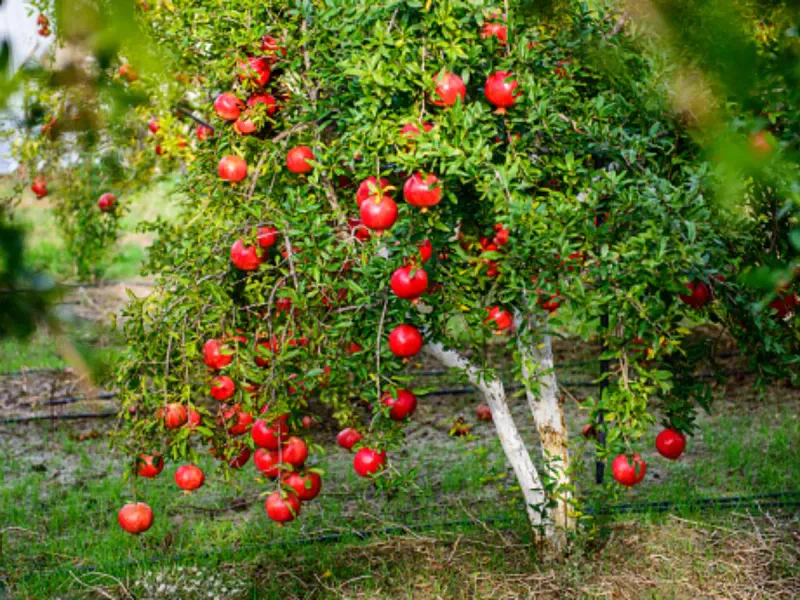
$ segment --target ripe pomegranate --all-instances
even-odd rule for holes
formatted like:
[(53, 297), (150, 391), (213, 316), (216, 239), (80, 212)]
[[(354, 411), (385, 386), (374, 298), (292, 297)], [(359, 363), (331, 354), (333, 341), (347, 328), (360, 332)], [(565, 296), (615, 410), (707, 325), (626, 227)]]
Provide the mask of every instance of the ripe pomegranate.
[(41, 176), (36, 176), (31, 186), (31, 189), (36, 196), (40, 199), (46, 196), (48, 192), (46, 185), (46, 179)]
[(149, 131), (155, 134), (156, 133), (160, 130), (160, 126), (159, 122), (157, 118), (153, 118), (148, 122), (148, 127)]
[(188, 408), (188, 417), (187, 422), (185, 426), (188, 429), (193, 430), (197, 428), (202, 422), (202, 418), (199, 412), (192, 408)]
[(385, 451), (376, 451), (370, 448), (362, 448), (355, 453), (353, 464), (355, 470), (358, 475), (364, 477), (368, 477), (379, 471), (384, 467), (386, 460), (386, 455)]
[(284, 414), (271, 421), (267, 421), (260, 419), (255, 422), (251, 430), (251, 436), (255, 444), (258, 446), (272, 450), (277, 450), (280, 446), (281, 442), (285, 442), (289, 438), (288, 414)]
[(120, 526), (126, 531), (133, 534), (138, 534), (147, 531), (152, 525), (154, 518), (153, 512), (149, 505), (142, 503), (136, 503), (134, 504), (127, 504), (122, 507), (118, 513), (118, 521)]
[(612, 473), (614, 477), (620, 484), (630, 487), (635, 485), (642, 481), (646, 473), (646, 463), (641, 458), (639, 454), (635, 453), (631, 456), (632, 462), (626, 454), (620, 454), (612, 461)]
[(495, 333), (499, 333), (513, 326), (513, 318), (510, 312), (502, 309), (498, 306), (494, 306), (486, 309), (488, 312), (488, 317), (483, 321), (487, 324), (493, 322), (496, 327)]
[(275, 63), (280, 57), (277, 55), (282, 54), (284, 58), (287, 53), (286, 49), (280, 46), (278, 40), (271, 36), (266, 35), (262, 38), (261, 45), (261, 51), (264, 52), (265, 56), (270, 62)]
[(246, 61), (239, 62), (239, 76), (240, 80), (253, 82), (257, 87), (264, 87), (269, 80), (271, 75), (270, 61), (264, 57), (248, 57)]
[(101, 212), (111, 212), (115, 207), (116, 201), (117, 199), (115, 195), (111, 193), (105, 193), (100, 196), (97, 203), (98, 207)]
[(685, 284), (685, 287), (689, 290), (690, 294), (680, 294), (680, 299), (686, 304), (695, 309), (699, 309), (706, 305), (712, 298), (712, 292), (708, 285), (703, 282), (696, 280)]
[(243, 467), (247, 463), (251, 456), (252, 452), (249, 447), (245, 445), (237, 446), (238, 453), (229, 459), (228, 464), (230, 468), (238, 469)]
[(421, 260), (423, 264), (427, 262), (433, 255), (433, 248), (432, 244), (429, 239), (425, 239), (418, 247)]
[(233, 124), (232, 128), (238, 135), (247, 135), (255, 132), (257, 128), (254, 122), (251, 120), (249, 111), (245, 111)]
[(259, 252), (259, 247), (254, 245), (250, 246), (245, 246), (243, 241), (239, 238), (231, 247), (230, 255), (232, 263), (239, 269), (243, 271), (255, 271), (264, 260)]
[(260, 104), (266, 105), (266, 114), (271, 117), (277, 112), (277, 101), (273, 95), (265, 92), (250, 96), (247, 101), (247, 106), (252, 108)]
[(194, 465), (184, 465), (177, 469), (174, 476), (175, 481), (179, 488), (186, 490), (195, 490), (203, 485), (205, 477), (203, 471), (198, 467)]
[(305, 442), (298, 437), (293, 436), (288, 439), (283, 447), (281, 455), (282, 461), (295, 467), (302, 467), (307, 459), (308, 457), (308, 448)]
[(673, 460), (678, 459), (685, 449), (686, 441), (685, 436), (673, 428), (668, 428), (661, 431), (657, 436), (655, 442), (657, 451), (666, 458)]
[(360, 207), (360, 213), (361, 221), (370, 229), (380, 232), (390, 229), (396, 221), (398, 212), (397, 206), (393, 199), (387, 195), (381, 196), (376, 195), (370, 197), (363, 202)]
[(344, 428), (337, 436), (336, 441), (339, 446), (347, 450), (351, 450), (355, 444), (361, 440), (362, 436), (359, 432), (351, 428)]
[(390, 408), (390, 418), (397, 421), (400, 421), (412, 416), (417, 407), (417, 397), (411, 392), (404, 389), (397, 389), (395, 398), (391, 393), (387, 392), (382, 395), (382, 403)]
[(486, 22), (483, 26), (481, 34), (481, 39), (487, 39), (491, 37), (495, 37), (503, 44), (507, 44), (507, 27), (499, 23), (492, 23)]
[(226, 375), (222, 375), (214, 378), (211, 384), (210, 393), (213, 398), (219, 401), (223, 401), (228, 399), (234, 395), (235, 391), (235, 384), (232, 378)]
[(483, 421), (492, 421), (492, 415), (490, 407), (486, 404), (480, 404), (476, 409), (476, 416), (478, 420)]
[(312, 172), (313, 166), (307, 161), (316, 159), (313, 152), (308, 146), (301, 145), (293, 148), (287, 153), (286, 162), (286, 166), (292, 173), (301, 174)]
[(358, 343), (354, 342), (351, 341), (348, 345), (347, 350), (348, 355), (352, 355), (362, 351), (363, 349)]
[(504, 228), (501, 223), (497, 223), (494, 227), (496, 233), (493, 239), (493, 243), (498, 247), (502, 247), (508, 243), (510, 233), (509, 229)]
[(321, 478), (319, 474), (308, 470), (303, 476), (297, 472), (286, 473), (283, 478), (283, 483), (293, 489), (300, 500), (304, 502), (310, 501), (317, 497), (321, 490)]
[(365, 242), (369, 241), (371, 237), (369, 230), (363, 223), (360, 219), (350, 218), (352, 219), (348, 219), (348, 225), (350, 229), (352, 234), (360, 241)]
[(769, 307), (776, 311), (776, 316), (780, 319), (784, 319), (797, 310), (800, 300), (796, 294), (792, 293), (785, 293), (778, 296), (770, 302)]
[(204, 141), (214, 136), (214, 131), (211, 127), (201, 124), (197, 126), (196, 132), (196, 136), (199, 141)]
[(242, 101), (231, 92), (224, 92), (217, 97), (214, 102), (214, 107), (215, 111), (220, 118), (224, 120), (233, 121), (239, 118), (241, 110), (244, 107)]
[(233, 183), (238, 182), (246, 177), (248, 170), (248, 166), (245, 160), (240, 157), (233, 155), (225, 155), (220, 161), (218, 165), (218, 174), (222, 179)]
[(140, 454), (137, 460), (137, 472), (139, 476), (147, 478), (152, 478), (160, 474), (164, 467), (164, 459), (160, 454), (156, 453), (152, 455)]
[(404, 197), (408, 203), (414, 206), (425, 208), (435, 206), (441, 201), (442, 193), (442, 186), (436, 176), (432, 174), (425, 176), (420, 172), (417, 172), (408, 179), (404, 186)]
[(280, 491), (276, 491), (268, 497), (265, 505), (267, 514), (270, 519), (279, 523), (291, 522), (299, 514), (301, 507), (301, 502), (297, 495), (289, 493), (285, 493), (282, 495)]
[(263, 248), (267, 248), (271, 247), (276, 243), (278, 235), (278, 231), (276, 228), (269, 226), (266, 226), (259, 228), (257, 240), (259, 245)]
[(260, 367), (265, 368), (270, 365), (270, 356), (278, 350), (278, 340), (274, 335), (271, 340), (266, 338), (261, 338), (256, 341), (255, 346), (255, 364)]
[(168, 429), (174, 429), (182, 426), (187, 422), (188, 416), (187, 410), (185, 406), (179, 403), (169, 403), (166, 407), (166, 411), (158, 411), (163, 413), (163, 417), (165, 425)]
[[(421, 133), (419, 128), (416, 124), (410, 123), (403, 126), (400, 133), (402, 137), (406, 138), (408, 140), (412, 140), (418, 137)], [(422, 123), (422, 128), (424, 132), (430, 132), (433, 128), (433, 124), (427, 122)]]
[(118, 71), (119, 76), (126, 79), (127, 81), (132, 83), (138, 79), (138, 74), (133, 67), (129, 64), (123, 64)]
[(218, 370), (226, 366), (232, 362), (233, 356), (229, 347), (225, 345), (217, 339), (211, 339), (206, 341), (203, 347), (204, 364), (213, 370)]
[(223, 405), (220, 411), (220, 418), (218, 422), (222, 425), (226, 425), (232, 421), (227, 430), (230, 435), (234, 436), (243, 435), (250, 429), (254, 419), (252, 415), (244, 411), (239, 403), (232, 406)]
[(460, 99), (462, 103), (465, 101), (466, 93), (466, 88), (464, 82), (458, 75), (449, 72), (445, 72), (440, 75), (434, 75), (434, 80), (435, 88), (430, 101), (437, 106), (452, 106)]
[(379, 183), (375, 176), (371, 176), (361, 182), (356, 192), (356, 202), (359, 208), (366, 199), (375, 196), (380, 196), (384, 195), (384, 190), (390, 186), (389, 181), (385, 178), (381, 178)]
[(419, 298), (428, 289), (428, 277), (426, 272), (421, 268), (416, 268), (411, 265), (406, 265), (395, 270), (391, 278), (390, 286), (393, 292), (396, 296), (403, 299), (412, 300)]
[(498, 71), (488, 77), (485, 86), (485, 94), (488, 101), (497, 108), (497, 113), (503, 113), (515, 103), (521, 92), (517, 91), (518, 86), (518, 82), (513, 78), (513, 74), (505, 71)]
[(301, 420), (301, 425), (304, 429), (309, 430), (313, 428), (317, 425), (317, 421), (312, 416), (308, 415), (304, 415)]
[(259, 448), (255, 450), (254, 461), (256, 468), (266, 476), (270, 478), (277, 478), (280, 474), (280, 470), (278, 466), (280, 463), (279, 453), (274, 450), (269, 450), (265, 448)]
[(404, 324), (396, 327), (389, 333), (389, 345), (391, 352), (397, 356), (405, 358), (415, 356), (422, 349), (423, 343), (422, 335), (415, 326)]

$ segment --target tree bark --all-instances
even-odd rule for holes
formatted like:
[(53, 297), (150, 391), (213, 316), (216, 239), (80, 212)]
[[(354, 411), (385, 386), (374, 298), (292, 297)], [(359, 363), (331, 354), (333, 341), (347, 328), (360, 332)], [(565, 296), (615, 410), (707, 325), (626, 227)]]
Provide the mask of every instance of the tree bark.
[[(555, 485), (551, 500), (555, 503), (549, 510), (549, 516), (562, 534), (575, 528), (575, 519), (571, 510), (572, 490), (569, 474), (570, 458), (569, 460), (568, 437), (562, 403), (559, 397), (552, 350), (551, 337), (545, 333), (540, 339), (536, 339), (537, 331), (530, 330), (528, 336), (518, 336), (518, 347), (521, 357), (522, 372), (528, 404), (535, 421), (539, 435), (544, 459), (548, 466), (548, 474)], [(535, 322), (538, 330), (544, 329), (546, 318)]]
[(551, 538), (554, 533), (551, 520), (543, 518), (544, 511), (547, 501), (541, 479), (514, 421), (509, 408), (503, 383), (499, 379), (486, 377), (485, 373), (473, 366), (465, 357), (453, 350), (448, 350), (438, 343), (426, 344), (424, 349), (446, 367), (456, 369), (464, 373), (472, 384), (481, 390), (491, 410), (492, 418), (505, 454), (515, 474), (523, 495), (529, 520), (534, 528), (544, 528), (544, 537)]

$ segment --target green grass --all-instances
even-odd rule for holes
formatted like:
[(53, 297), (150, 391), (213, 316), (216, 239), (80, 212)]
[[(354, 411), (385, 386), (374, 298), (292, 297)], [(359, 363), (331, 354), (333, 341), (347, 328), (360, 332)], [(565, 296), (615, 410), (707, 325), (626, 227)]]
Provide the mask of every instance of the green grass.
[[(414, 486), (385, 497), (351, 472), (349, 455), (334, 449), (318, 463), (327, 472), (320, 499), (304, 507), (300, 519), (282, 528), (267, 521), (260, 498), (244, 511), (209, 511), (228, 506), (235, 497), (253, 499), (273, 486), (255, 478), (252, 463), (236, 474), (231, 486), (214, 473), (215, 464), (206, 456), (199, 463), (209, 475), (205, 486), (196, 494), (182, 495), (171, 479), (177, 465), (171, 462), (157, 479), (122, 482), (119, 465), (109, 456), (105, 439), (76, 442), (63, 431), (34, 427), (27, 434), (38, 443), (29, 453), (2, 446), (6, 458), (0, 467), (0, 528), (17, 527), (27, 529), (6, 536), (0, 571), (12, 575), (8, 583), (19, 597), (52, 597), (74, 584), (70, 570), (80, 576), (94, 570), (130, 581), (148, 581), (154, 572), (167, 573), (167, 579), (179, 583), (186, 574), (176, 566), (196, 567), (223, 577), (229, 586), (243, 585), (241, 598), (306, 597), (311, 589), (320, 597), (335, 597), (330, 591), (357, 577), (356, 589), (366, 597), (417, 597), (420, 573), (427, 569), (430, 587), (422, 597), (457, 597), (469, 569), (487, 571), (499, 578), (542, 568), (514, 491), (498, 491), (497, 483), (483, 483), (488, 472), (503, 473), (503, 462), (495, 439), (486, 437), (476, 446), (453, 440), (431, 446), (419, 443), (392, 457), (401, 472), (417, 467)], [(761, 493), (800, 489), (800, 456), (796, 442), (800, 437), (797, 403), (783, 400), (739, 409), (727, 407), (701, 423), (701, 434), (691, 440), (685, 460), (673, 463), (648, 455), (650, 469), (645, 484), (618, 499), (683, 501), (695, 497)], [(611, 530), (633, 517), (637, 527), (668, 528), (658, 536), (675, 537), (664, 553), (712, 553), (705, 558), (713, 563), (719, 550), (675, 533), (670, 516), (655, 514), (611, 519)], [(154, 527), (137, 538), (122, 532), (115, 521), (118, 508), (133, 498), (135, 485), (137, 497), (149, 503), (157, 513)], [(332, 543), (297, 544), (297, 539), (410, 524), (431, 526), (408, 535), (386, 534), (360, 541), (352, 535)], [(583, 580), (607, 572), (599, 565), (597, 573), (564, 565), (556, 566), (558, 578)], [(594, 548), (602, 538), (593, 542), (580, 538), (574, 552), (587, 552), (589, 562), (601, 560)], [(457, 552), (460, 538), (469, 552), (448, 569), (446, 557)], [(689, 509), (679, 512), (685, 519), (709, 519)], [(581, 488), (592, 489), (589, 468), (581, 477)], [(497, 539), (514, 540), (514, 551), (503, 550)], [(798, 562), (789, 554), (787, 570), (795, 575)], [(477, 519), (501, 519), (483, 527)], [(225, 568), (231, 564), (238, 566), (235, 578)], [(293, 574), (277, 578), (270, 574), (280, 571)], [(66, 484), (53, 479), (68, 473)], [(456, 519), (458, 525), (441, 525)]]

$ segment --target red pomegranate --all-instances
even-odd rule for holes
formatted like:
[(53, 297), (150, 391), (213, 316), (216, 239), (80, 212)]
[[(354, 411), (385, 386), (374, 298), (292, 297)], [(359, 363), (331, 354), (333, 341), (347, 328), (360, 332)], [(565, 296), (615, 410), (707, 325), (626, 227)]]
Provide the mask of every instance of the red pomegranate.
[(184, 490), (195, 490), (203, 485), (205, 477), (203, 471), (198, 467), (194, 465), (184, 465), (177, 469), (174, 476), (175, 481), (178, 487)]
[(361, 182), (356, 192), (356, 202), (359, 208), (366, 199), (373, 196), (383, 196), (385, 191), (389, 186), (389, 181), (385, 178), (381, 178), (379, 183), (375, 176), (371, 176)]
[(406, 265), (395, 270), (391, 278), (390, 284), (393, 292), (396, 296), (403, 299), (412, 300), (419, 298), (428, 289), (428, 277), (425, 270), (410, 265)]
[(635, 453), (631, 457), (631, 461), (626, 454), (619, 454), (612, 462), (612, 473), (614, 477), (620, 484), (630, 487), (635, 485), (642, 481), (646, 473), (646, 463), (641, 458), (639, 454)]
[(422, 349), (423, 343), (422, 335), (415, 326), (404, 324), (396, 327), (389, 333), (389, 345), (391, 352), (397, 356), (405, 358), (415, 356)]
[(513, 318), (510, 312), (502, 309), (498, 306), (493, 306), (486, 309), (488, 312), (488, 317), (484, 319), (484, 323), (494, 323), (496, 329), (496, 333), (500, 333), (505, 330), (513, 326)]
[(204, 141), (214, 136), (214, 130), (210, 127), (205, 125), (199, 124), (196, 129), (196, 136), (199, 141)]
[[(413, 140), (421, 134), (419, 127), (415, 123), (410, 123), (403, 126), (400, 132), (401, 136), (409, 140)], [(430, 132), (433, 128), (433, 124), (427, 122), (422, 123), (422, 128), (424, 132)]]
[(256, 355), (255, 360), (255, 364), (260, 367), (265, 368), (270, 365), (270, 358), (278, 349), (278, 340), (274, 335), (271, 340), (266, 338), (261, 338), (256, 341), (254, 350)]
[(239, 118), (243, 105), (242, 101), (231, 92), (224, 92), (217, 97), (214, 102), (214, 109), (218, 116), (224, 120), (234, 121)]
[(308, 146), (301, 145), (293, 148), (287, 153), (286, 162), (286, 166), (292, 173), (301, 174), (308, 173), (313, 170), (313, 166), (307, 161), (316, 159), (313, 152)]
[(287, 53), (286, 49), (280, 46), (278, 40), (271, 36), (266, 35), (262, 38), (261, 45), (261, 50), (269, 61), (273, 63), (277, 61), (280, 57), (277, 55), (281, 54), (285, 57)]
[(417, 399), (415, 395), (409, 391), (404, 389), (397, 389), (395, 398), (391, 393), (387, 392), (383, 394), (382, 399), (383, 404), (390, 407), (390, 418), (397, 421), (400, 421), (412, 416), (417, 407)]
[(442, 186), (436, 176), (432, 174), (425, 176), (420, 172), (417, 172), (408, 179), (404, 186), (404, 196), (407, 202), (414, 206), (425, 208), (435, 206), (441, 201), (442, 195)]
[(161, 473), (164, 467), (164, 459), (160, 454), (156, 453), (152, 455), (140, 454), (137, 460), (137, 472), (139, 476), (147, 478), (152, 478)]
[(267, 514), (270, 519), (279, 523), (285, 523), (294, 520), (299, 513), (301, 508), (301, 502), (297, 495), (290, 493), (286, 493), (282, 494), (280, 491), (276, 491), (268, 497), (265, 505)]
[(146, 503), (137, 503), (133, 504), (127, 504), (122, 507), (118, 513), (118, 521), (120, 526), (126, 531), (133, 534), (138, 534), (147, 531), (152, 525), (154, 518), (152, 509)]
[(284, 414), (269, 422), (261, 419), (257, 420), (253, 425), (251, 432), (251, 436), (254, 442), (257, 446), (273, 450), (277, 450), (280, 446), (281, 442), (285, 442), (289, 438), (288, 414)]
[(359, 432), (351, 428), (344, 428), (337, 436), (336, 441), (339, 446), (347, 450), (351, 450), (355, 444), (361, 440), (362, 436)]
[(185, 427), (191, 430), (195, 430), (202, 422), (202, 418), (199, 412), (193, 408), (188, 408), (188, 418)]
[(218, 370), (223, 368), (231, 363), (233, 359), (233, 355), (229, 347), (225, 345), (217, 339), (211, 339), (206, 341), (203, 347), (203, 356), (204, 362), (211, 370)]
[(253, 94), (247, 101), (247, 106), (252, 108), (260, 104), (266, 105), (266, 114), (271, 117), (277, 112), (277, 101), (273, 95), (265, 92), (266, 93)]
[(460, 99), (462, 103), (465, 101), (466, 93), (466, 88), (464, 82), (458, 75), (449, 72), (445, 72), (440, 75), (434, 75), (434, 80), (435, 88), (430, 101), (437, 106), (452, 106)]
[(362, 351), (363, 349), (358, 343), (350, 341), (347, 347), (347, 354), (352, 355)]
[(293, 489), (300, 500), (304, 502), (310, 501), (317, 497), (321, 490), (321, 478), (319, 474), (308, 470), (304, 475), (297, 472), (286, 473), (283, 478), (283, 483)]
[(282, 462), (289, 464), (295, 467), (302, 467), (307, 459), (308, 457), (308, 448), (305, 442), (298, 437), (292, 436), (285, 443), (281, 452)]
[(518, 83), (511, 73), (504, 71), (498, 71), (488, 77), (485, 86), (485, 94), (488, 101), (499, 110), (496, 111), (501, 113), (512, 106), (521, 94), (517, 89)]
[(156, 133), (160, 130), (160, 126), (159, 122), (157, 118), (153, 118), (148, 122), (148, 127), (149, 131), (155, 134)]
[(213, 398), (219, 401), (223, 401), (228, 399), (234, 395), (235, 391), (235, 384), (232, 378), (226, 375), (222, 375), (214, 378), (211, 384), (210, 393)]
[(155, 150), (156, 154), (160, 156), (164, 154), (165, 153), (161, 145), (159, 143), (157, 146), (156, 144)]
[(433, 255), (433, 248), (432, 244), (429, 239), (425, 239), (418, 247), (421, 260), (423, 264), (427, 262)]
[(233, 456), (228, 460), (228, 464), (230, 468), (238, 469), (243, 467), (247, 463), (251, 456), (252, 452), (249, 447), (245, 445), (237, 446), (238, 453)]
[(257, 240), (259, 245), (263, 248), (267, 248), (272, 247), (276, 243), (278, 235), (278, 231), (276, 228), (269, 226), (259, 227)]
[(40, 199), (48, 194), (48, 191), (46, 185), (46, 179), (41, 176), (36, 176), (31, 186), (31, 189), (36, 196)]
[(269, 81), (271, 74), (270, 61), (264, 57), (248, 57), (246, 61), (239, 62), (239, 78), (243, 81), (250, 81), (259, 87), (263, 87)]
[(370, 448), (362, 448), (355, 453), (353, 464), (355, 470), (358, 475), (364, 477), (368, 477), (379, 471), (384, 467), (386, 460), (386, 455), (385, 451), (376, 451)]
[(504, 45), (507, 41), (507, 27), (499, 23), (495, 23), (485, 22), (481, 32), (481, 39), (487, 39), (491, 37), (496, 37)]
[(393, 199), (387, 195), (381, 196), (376, 195), (370, 197), (363, 202), (360, 207), (360, 213), (361, 221), (370, 229), (380, 232), (390, 229), (396, 221), (398, 212), (397, 206)]
[(186, 407), (180, 403), (168, 403), (165, 410), (159, 410), (159, 413), (163, 414), (163, 417), (165, 425), (168, 429), (174, 429), (182, 426), (187, 422), (188, 414)]
[(245, 160), (240, 157), (233, 155), (225, 155), (220, 161), (218, 165), (218, 174), (222, 179), (233, 183), (238, 182), (245, 178), (248, 172), (248, 166)]
[(255, 450), (254, 461), (256, 468), (266, 476), (270, 478), (276, 478), (280, 475), (280, 470), (278, 466), (280, 463), (279, 453), (274, 450), (269, 450), (265, 448), (259, 448)]
[(784, 319), (797, 310), (800, 300), (796, 294), (792, 293), (785, 293), (778, 296), (770, 302), (769, 307), (776, 311), (776, 316), (780, 319)]
[(243, 410), (240, 404), (235, 404), (231, 406), (223, 405), (220, 411), (220, 418), (218, 422), (222, 425), (228, 425), (227, 431), (231, 436), (238, 436), (247, 433), (253, 423), (254, 419), (251, 414)]
[(494, 225), (495, 233), (493, 240), (493, 242), (496, 246), (501, 247), (507, 244), (509, 240), (510, 230), (503, 227), (503, 224), (499, 223)]
[(657, 436), (655, 442), (657, 451), (666, 458), (673, 460), (678, 459), (685, 449), (686, 441), (685, 436), (673, 428), (668, 428), (661, 431)]
[(115, 195), (111, 193), (105, 193), (100, 196), (97, 203), (98, 207), (101, 212), (111, 212), (115, 207), (116, 201), (117, 199)]
[(686, 304), (695, 309), (699, 309), (706, 305), (712, 298), (712, 292), (708, 285), (703, 282), (696, 280), (685, 284), (685, 287), (689, 290), (689, 294), (680, 294), (680, 299)]
[(356, 237), (355, 238), (362, 242), (368, 242), (371, 238), (370, 231), (363, 223), (360, 219), (350, 218), (352, 219), (348, 219), (348, 225), (352, 234)]
[(476, 409), (476, 416), (478, 420), (483, 421), (492, 421), (492, 415), (490, 407), (486, 404), (480, 404)]
[(244, 111), (238, 119), (233, 123), (232, 127), (235, 132), (240, 135), (248, 135), (256, 131), (257, 128), (255, 124), (252, 120), (250, 111)]
[(232, 263), (239, 269), (243, 271), (255, 271), (263, 261), (262, 257), (259, 252), (259, 247), (254, 245), (250, 246), (245, 246), (243, 241), (239, 238), (231, 247), (230, 255)]

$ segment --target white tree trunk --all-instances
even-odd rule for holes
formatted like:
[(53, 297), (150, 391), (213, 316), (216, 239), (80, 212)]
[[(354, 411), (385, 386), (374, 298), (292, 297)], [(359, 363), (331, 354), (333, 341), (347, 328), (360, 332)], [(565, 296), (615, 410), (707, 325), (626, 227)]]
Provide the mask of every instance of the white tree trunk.
[[(530, 340), (530, 336), (517, 336), (527, 400), (538, 430), (544, 458), (548, 466), (548, 473), (555, 485), (555, 492), (551, 498), (555, 504), (549, 511), (549, 516), (562, 532), (574, 529), (575, 520), (571, 510), (572, 493), (568, 469), (570, 465), (568, 445), (568, 436), (562, 404), (559, 397), (552, 350), (551, 337), (545, 334), (539, 339)], [(537, 323), (542, 330), (546, 324), (546, 318)]]
[(547, 502), (540, 477), (512, 417), (506, 398), (503, 382), (494, 378), (488, 379), (483, 372), (475, 367), (464, 357), (456, 351), (446, 349), (439, 343), (426, 344), (424, 349), (445, 366), (465, 373), (470, 382), (482, 392), (491, 410), (492, 418), (505, 454), (513, 469), (522, 492), (531, 524), (536, 528), (544, 527), (545, 537), (550, 538), (554, 533), (551, 520), (543, 519), (543, 509)]

